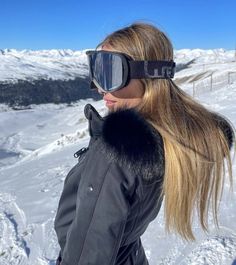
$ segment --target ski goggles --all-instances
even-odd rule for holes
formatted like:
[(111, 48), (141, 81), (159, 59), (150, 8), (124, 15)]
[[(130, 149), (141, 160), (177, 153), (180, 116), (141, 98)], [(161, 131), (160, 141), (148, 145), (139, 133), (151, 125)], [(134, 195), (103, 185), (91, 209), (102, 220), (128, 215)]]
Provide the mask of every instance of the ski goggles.
[(88, 59), (90, 82), (90, 88), (97, 88), (105, 92), (112, 92), (122, 88), (128, 85), (130, 79), (169, 79), (174, 77), (175, 69), (175, 61), (165, 61), (161, 60), (153, 61), (135, 61), (129, 56), (123, 53), (110, 51), (97, 50), (90, 50), (86, 52)]

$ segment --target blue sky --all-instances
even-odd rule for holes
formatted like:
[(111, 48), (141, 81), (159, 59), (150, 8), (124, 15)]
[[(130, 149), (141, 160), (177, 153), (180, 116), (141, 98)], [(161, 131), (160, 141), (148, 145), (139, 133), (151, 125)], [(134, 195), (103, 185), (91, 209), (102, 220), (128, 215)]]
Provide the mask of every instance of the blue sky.
[(115, 30), (136, 21), (142, 21), (152, 23), (167, 33), (173, 43), (175, 49), (190, 48), (196, 48), (209, 49), (216, 48), (235, 49), (236, 43), (236, 0), (185, 0), (181, 1), (173, 0), (122, 0), (118, 1), (108, 0), (101, 1), (81, 0), (1, 0), (0, 7), (0, 48), (33, 49), (67, 49), (80, 50), (90, 48), (94, 48), (106, 35)]

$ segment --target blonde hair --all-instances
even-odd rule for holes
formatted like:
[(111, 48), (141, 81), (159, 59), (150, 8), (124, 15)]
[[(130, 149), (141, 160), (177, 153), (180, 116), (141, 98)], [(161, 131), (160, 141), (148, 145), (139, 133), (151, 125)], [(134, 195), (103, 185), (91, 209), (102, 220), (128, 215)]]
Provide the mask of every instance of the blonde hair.
[[(141, 81), (145, 88), (143, 99), (141, 104), (138, 109), (144, 116), (158, 131), (162, 135), (164, 143), (165, 159), (165, 171), (162, 192), (164, 196), (164, 208), (167, 231), (173, 230), (177, 232), (184, 238), (190, 240), (195, 240), (192, 229), (192, 219), (195, 206), (196, 207), (202, 228), (207, 231), (208, 225), (208, 215), (210, 202), (212, 202), (212, 207), (214, 220), (218, 226), (217, 213), (218, 203), (221, 197), (223, 185), (225, 177), (225, 160), (228, 170), (229, 179), (232, 187), (232, 160), (230, 154), (229, 145), (224, 131), (220, 125), (223, 120), (230, 126), (228, 122), (215, 113), (207, 109), (182, 90), (171, 79), (142, 79)], [(173, 60), (173, 48), (171, 43), (167, 36), (161, 31), (152, 25), (141, 23), (134, 23), (107, 36), (99, 46), (109, 45), (115, 50), (122, 52), (130, 56), (135, 60)]]

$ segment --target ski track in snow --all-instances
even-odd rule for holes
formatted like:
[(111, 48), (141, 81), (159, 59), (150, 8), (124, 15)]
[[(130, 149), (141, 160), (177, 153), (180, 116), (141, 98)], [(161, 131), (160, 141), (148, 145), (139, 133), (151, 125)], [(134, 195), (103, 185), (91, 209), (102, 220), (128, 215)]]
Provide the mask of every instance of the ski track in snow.
[(55, 264), (55, 256), (57, 253), (57, 245), (54, 231), (52, 230), (53, 224), (53, 218), (49, 219), (41, 224), (28, 224), (24, 213), (15, 202), (16, 198), (6, 193), (1, 193), (0, 196), (0, 265), (44, 265), (48, 264), (52, 265)]
[(24, 234), (27, 231), (26, 226), (26, 219), (24, 213), (17, 205), (14, 198), (9, 194), (0, 194), (0, 236), (1, 234), (0, 243), (0, 265), (6, 265), (26, 264), (27, 260), (30, 253), (30, 249), (27, 244), (26, 240), (24, 238)]

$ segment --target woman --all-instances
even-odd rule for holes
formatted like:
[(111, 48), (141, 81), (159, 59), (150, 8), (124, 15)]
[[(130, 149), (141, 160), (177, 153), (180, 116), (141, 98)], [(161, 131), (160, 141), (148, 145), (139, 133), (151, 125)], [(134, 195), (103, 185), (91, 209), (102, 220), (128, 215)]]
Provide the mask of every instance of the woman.
[(149, 224), (157, 215), (163, 199), (166, 225), (167, 230), (175, 231), (188, 240), (194, 240), (191, 223), (194, 207), (198, 212), (202, 228), (206, 230), (209, 201), (212, 200), (212, 207), (216, 224), (217, 222), (217, 204), (221, 194), (224, 176), (224, 157), (228, 167), (229, 177), (232, 183), (232, 170), (230, 149), (233, 144), (234, 134), (231, 126), (224, 118), (206, 109), (177, 87), (171, 79), (174, 75), (173, 48), (165, 34), (152, 25), (137, 23), (112, 33), (101, 43), (96, 51), (87, 51), (92, 86), (96, 86), (103, 96), (110, 113), (103, 119), (89, 103), (85, 108), (85, 115), (89, 121), (89, 129), (91, 137), (88, 148), (84, 148), (75, 154), (79, 157), (79, 162), (69, 173), (65, 181), (55, 221), (55, 228), (61, 250), (57, 264), (66, 265), (132, 265), (144, 265), (148, 264), (140, 238)]

